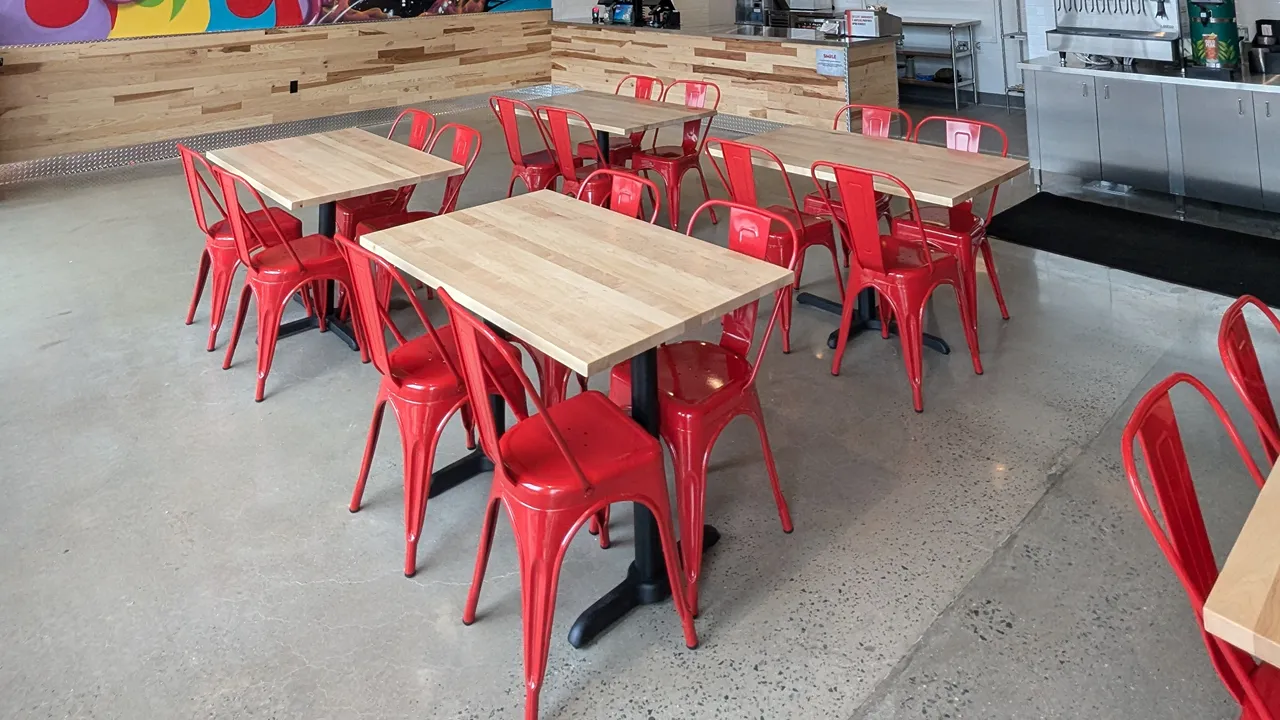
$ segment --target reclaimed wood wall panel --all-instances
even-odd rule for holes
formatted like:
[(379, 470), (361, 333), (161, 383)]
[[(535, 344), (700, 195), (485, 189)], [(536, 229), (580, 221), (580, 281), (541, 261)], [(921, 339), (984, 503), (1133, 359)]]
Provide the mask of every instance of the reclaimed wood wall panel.
[(791, 124), (829, 128), (835, 113), (851, 98), (851, 102), (898, 106), (898, 87), (894, 46), (891, 42), (849, 47), (849, 87), (844, 79), (824, 76), (815, 71), (819, 45), (766, 40), (740, 39), (639, 29), (608, 28), (552, 23), (551, 76), (554, 83), (611, 93), (620, 79), (630, 73), (650, 74), (666, 80), (695, 79), (715, 82), (723, 92), (719, 111), (728, 114)]
[(0, 49), (0, 163), (122, 147), (218, 132), (423, 102), (549, 82), (551, 34), (549, 10), (428, 17), (382, 22), (205, 34)]

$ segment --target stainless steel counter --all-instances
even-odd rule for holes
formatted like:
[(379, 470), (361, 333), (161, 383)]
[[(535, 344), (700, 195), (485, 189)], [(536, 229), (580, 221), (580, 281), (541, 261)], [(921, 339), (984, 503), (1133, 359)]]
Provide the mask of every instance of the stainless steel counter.
[(1060, 65), (1058, 56), (1048, 56), (1019, 63), (1019, 69), (1026, 71), (1058, 73), (1161, 83), (1261, 92), (1280, 93), (1280, 75), (1251, 75), (1246, 71), (1240, 82), (1231, 82), (1182, 76), (1176, 68), (1165, 64), (1140, 62), (1132, 66), (1087, 66), (1071, 57), (1066, 66)]
[(845, 38), (812, 30), (793, 28), (778, 28), (748, 25), (718, 25), (698, 27), (683, 27), (679, 29), (640, 27), (606, 24), (594, 24), (588, 19), (563, 20), (557, 19), (552, 21), (552, 25), (568, 25), (618, 30), (634, 30), (638, 32), (666, 33), (710, 37), (779, 42), (788, 42), (843, 47), (853, 45), (869, 46), (877, 44), (896, 44), (897, 37), (863, 38)]

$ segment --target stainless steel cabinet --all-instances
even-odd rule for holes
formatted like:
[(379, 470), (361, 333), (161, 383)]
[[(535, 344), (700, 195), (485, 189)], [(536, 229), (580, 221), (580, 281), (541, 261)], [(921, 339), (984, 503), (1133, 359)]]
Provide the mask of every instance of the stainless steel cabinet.
[(1166, 139), (1162, 92), (1163, 84), (1098, 77), (1094, 83), (1096, 103), (1102, 180), (1163, 192), (1169, 192), (1169, 160)]
[(1251, 207), (1262, 207), (1262, 189), (1253, 93), (1231, 89), (1181, 85), (1177, 89), (1178, 118), (1180, 129), (1186, 196)]
[(1260, 163), (1260, 170), (1264, 208), (1274, 212), (1280, 212), (1280, 94), (1253, 92), (1253, 102)]
[(1041, 170), (1066, 174), (1087, 180), (1096, 180), (1102, 177), (1101, 161), (1098, 130), (1098, 109), (1094, 95), (1094, 78), (1086, 76), (1045, 72), (1035, 72), (1037, 127), (1031, 130), (1037, 134)]

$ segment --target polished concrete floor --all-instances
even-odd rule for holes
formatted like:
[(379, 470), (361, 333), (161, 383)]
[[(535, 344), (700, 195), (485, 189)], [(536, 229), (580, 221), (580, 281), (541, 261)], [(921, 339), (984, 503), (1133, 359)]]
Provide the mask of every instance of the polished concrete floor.
[[(614, 548), (601, 551), (585, 533), (574, 542), (561, 576), (555, 635), (541, 707), (543, 718), (665, 719), (670, 718), (1229, 718), (1236, 710), (1212, 671), (1185, 598), (1136, 513), (1117, 460), (1120, 429), (1137, 397), (1156, 380), (1179, 368), (1205, 377), (1243, 422), (1214, 352), (1217, 320), (1228, 299), (1002, 243), (995, 246), (1012, 320), (1003, 322), (981, 277), (981, 338), (986, 374), (976, 377), (965, 354), (953, 294), (938, 292), (926, 324), (958, 347), (950, 357), (925, 351), (925, 414), (913, 413), (898, 342), (859, 338), (834, 378), (825, 341), (835, 318), (809, 308), (796, 309), (792, 355), (771, 347), (759, 382), (796, 531), (780, 532), (753, 430), (745, 420), (731, 425), (714, 451), (706, 512), (725, 537), (704, 564), (699, 650), (686, 650), (670, 603), (640, 609), (583, 651), (563, 640), (574, 617), (621, 578), (631, 555), (630, 509), (615, 511)], [(182, 325), (201, 243), (175, 162), (3, 189), (0, 379), (0, 718), (514, 718), (523, 706), (518, 572), (510, 533), (501, 522), (477, 624), (460, 623), (489, 478), (480, 477), (430, 502), (416, 578), (402, 577), (401, 462), (394, 423), (388, 420), (361, 513), (347, 512), (379, 376), (337, 340), (314, 332), (280, 341), (265, 403), (253, 403), (253, 343), (245, 342), (232, 370), (204, 350), (206, 303), (192, 328)], [(1185, 426), (1217, 551), (1225, 555), (1255, 492), (1201, 403), (1187, 402)], [(509, 165), (487, 111), (454, 117), (482, 128), (488, 145), (462, 196), (464, 206), (500, 198)], [(831, 267), (815, 250), (806, 269), (807, 290), (835, 294)], [(438, 464), (464, 454), (457, 425), (443, 439)], [(1024, 177), (1002, 194), (1006, 204), (1032, 191)], [(1260, 333), (1265, 358), (1280, 357), (1276, 341)], [(430, 184), (414, 200), (425, 208), (440, 195)], [(718, 242), (723, 230), (707, 226), (698, 235)]]

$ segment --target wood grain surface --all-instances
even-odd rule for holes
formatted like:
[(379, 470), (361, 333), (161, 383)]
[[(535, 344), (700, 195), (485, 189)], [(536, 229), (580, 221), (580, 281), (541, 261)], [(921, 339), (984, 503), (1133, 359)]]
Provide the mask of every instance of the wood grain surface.
[(488, 92), (550, 81), (550, 11), (435, 16), (380, 22), (200, 34), (0, 49), (0, 163), (106, 149)]
[[(848, 102), (898, 106), (898, 88), (894, 43), (849, 46), (848, 79), (821, 75), (816, 70), (818, 46), (814, 44), (705, 35), (676, 32), (552, 23), (551, 76), (554, 83), (611, 93), (622, 76), (635, 73), (661, 77), (666, 83), (679, 78), (715, 82), (722, 90), (720, 113), (778, 122), (829, 128), (836, 111)], [(683, 97), (677, 93), (668, 101), (683, 102)]]
[(357, 128), (352, 128), (331, 132), (283, 139), (207, 152), (210, 162), (241, 176), (261, 193), (292, 210), (459, 174), (464, 170), (461, 165)]
[(1280, 666), (1280, 478), (1280, 464), (1271, 472), (1252, 509), (1204, 606), (1204, 624), (1206, 631), (1274, 666)]
[[(681, 125), (686, 121), (714, 116), (716, 111), (709, 109), (692, 109), (678, 103), (667, 103), (602, 92), (585, 91), (554, 96), (529, 102), (532, 107), (552, 106), (575, 110), (582, 113), (589, 121), (595, 130), (607, 132), (620, 136), (673, 125)], [(582, 126), (575, 119), (571, 118), (570, 124)]]
[[(813, 162), (822, 160), (890, 173), (903, 181), (915, 195), (919, 202), (950, 207), (971, 199), (1025, 172), (1029, 166), (1028, 161), (951, 150), (941, 147), (896, 140), (869, 137), (856, 133), (806, 127), (788, 127), (743, 138), (742, 142), (758, 145), (775, 153), (788, 172), (808, 179)], [(906, 195), (897, 185), (877, 180), (876, 190), (900, 196)], [(812, 182), (797, 184), (797, 191), (810, 192)], [(767, 158), (757, 156), (756, 165), (774, 166)], [(820, 172), (819, 179), (833, 181), (832, 173)], [(718, 148), (709, 146), (707, 151), (719, 158)]]
[(578, 373), (590, 376), (711, 321), (730, 310), (774, 292), (795, 278), (787, 269), (550, 191), (540, 191), (365, 235), (362, 244), (430, 287), (444, 287), (458, 302), (490, 322), (523, 339)]

